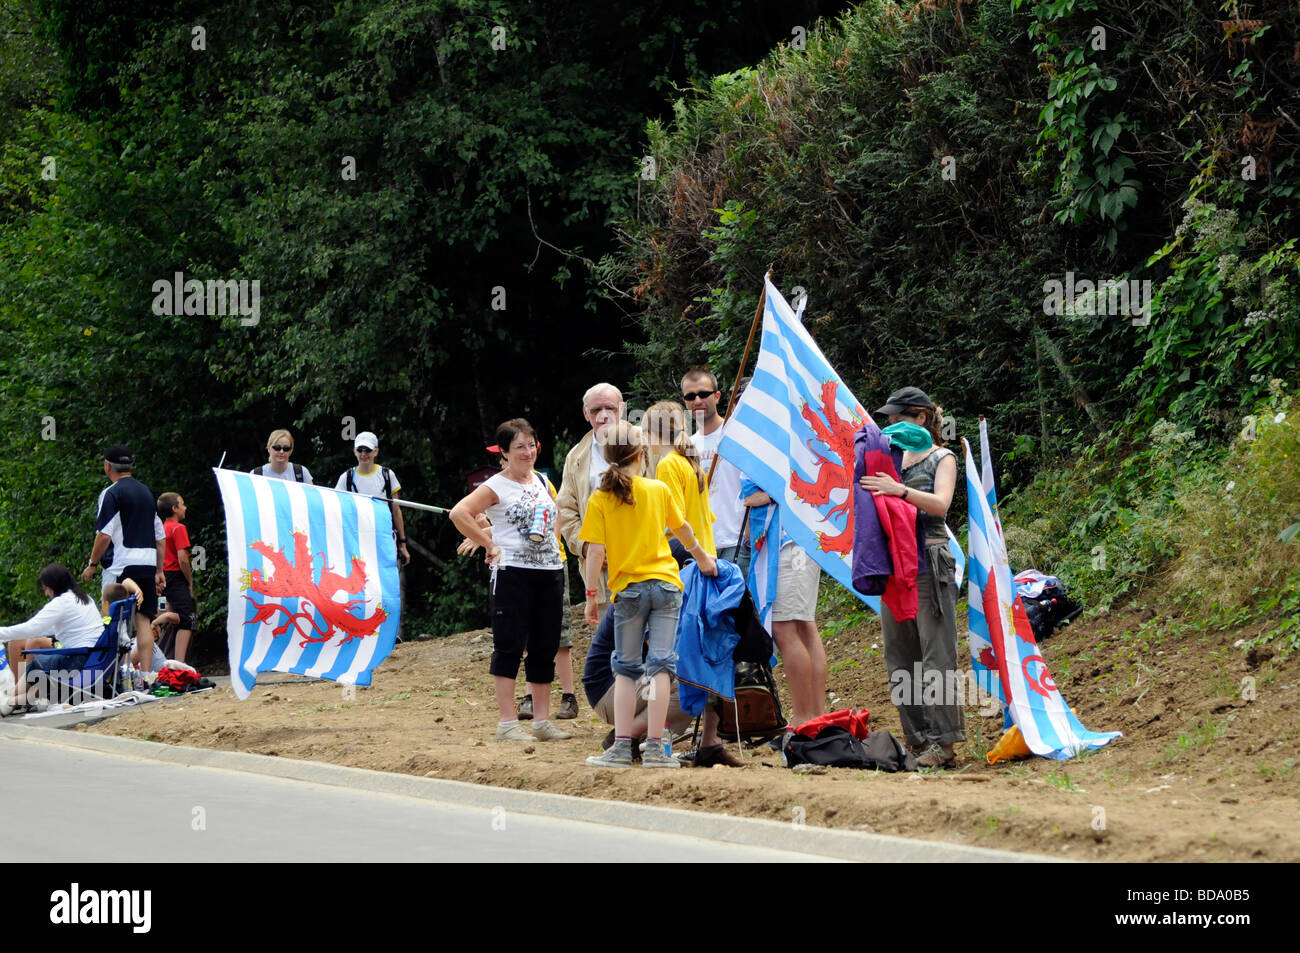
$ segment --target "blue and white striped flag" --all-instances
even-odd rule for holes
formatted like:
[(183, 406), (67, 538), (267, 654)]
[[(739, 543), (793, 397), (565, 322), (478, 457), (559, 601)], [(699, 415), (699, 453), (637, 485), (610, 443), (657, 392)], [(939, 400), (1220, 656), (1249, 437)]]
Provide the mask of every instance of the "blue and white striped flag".
[[(970, 541), (972, 568), (968, 588), (968, 640), (973, 674), (981, 690), (999, 701), (1006, 709), (1006, 703), (986, 619), (983, 614), (982, 587), (977, 584), (974, 566), (976, 559), (976, 522), (975, 515), (978, 504), (970, 494), (981, 495), (986, 502), (980, 512), (989, 512), (989, 524), (1001, 539), (1002, 533), (998, 510), (986, 421), (981, 417), (980, 422), (981, 485), (976, 489), (974, 477), (975, 471), (968, 458), (967, 465), (968, 506), (970, 510)], [(986, 554), (992, 552), (986, 533), (980, 536), (980, 552)], [(992, 563), (985, 561), (981, 567), (985, 578)], [(1010, 714), (1008, 710), (1006, 727), (1010, 726)]]
[(762, 336), (756, 370), (742, 400), (728, 419), (718, 451), (779, 504), (782, 529), (825, 571), (879, 613), (879, 597), (860, 594), (852, 585), (853, 497), (853, 435), (862, 425), (865, 413), (772, 282), (767, 278)]
[[(976, 626), (980, 625), (990, 646), (980, 658), (986, 669), (995, 669), (1014, 723), (1019, 727), (1025, 743), (1034, 754), (1055, 759), (1071, 758), (1085, 748), (1101, 747), (1122, 733), (1087, 731), (1062, 698), (1039, 651), (1022, 603), (1014, 588), (1002, 532), (981, 482), (974, 476), (977, 472), (969, 443), (964, 439), (969, 511), (970, 582), (968, 596), (973, 660), (976, 652)], [(986, 465), (989, 461), (986, 448), (982, 447)]]
[(393, 648), (400, 621), (400, 585), (388, 502), (328, 488), (214, 468), (225, 510), (228, 550), (228, 643), (232, 686), (240, 699), (248, 697), (260, 671), (277, 671), (319, 677), (347, 684), (370, 685), (372, 671)]

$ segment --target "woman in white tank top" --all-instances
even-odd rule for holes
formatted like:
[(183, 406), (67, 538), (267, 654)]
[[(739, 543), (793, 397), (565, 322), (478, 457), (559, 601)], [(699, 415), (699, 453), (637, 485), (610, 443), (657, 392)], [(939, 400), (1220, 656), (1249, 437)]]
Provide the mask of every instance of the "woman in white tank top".
[[(563, 607), (563, 564), (559, 546), (558, 509), (543, 478), (534, 471), (538, 448), (535, 431), (524, 419), (518, 418), (504, 422), (497, 430), (497, 444), (501, 448), (503, 468), (458, 503), (450, 513), (452, 521), (467, 539), (483, 547), (492, 570), (490, 597), (494, 650), (490, 666), (500, 715), (496, 738), (503, 741), (563, 740), (572, 737), (549, 722), (550, 689), (555, 673), (554, 659), (559, 645)], [(514, 688), (521, 661), (533, 702), (534, 717), (531, 734), (515, 717)], [(491, 531), (479, 524), (481, 516), (491, 521)]]

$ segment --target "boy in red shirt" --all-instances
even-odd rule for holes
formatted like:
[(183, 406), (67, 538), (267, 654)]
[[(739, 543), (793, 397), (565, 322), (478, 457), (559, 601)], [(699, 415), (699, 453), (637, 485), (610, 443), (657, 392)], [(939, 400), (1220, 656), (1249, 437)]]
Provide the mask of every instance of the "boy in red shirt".
[[(183, 498), (177, 493), (169, 492), (161, 495), (157, 502), (159, 516), (164, 520), (165, 548), (163, 569), (166, 577), (165, 597), (168, 611), (159, 615), (152, 623), (158, 628), (170, 624), (175, 626), (174, 654), (165, 653), (181, 662), (185, 662), (189, 644), (195, 624), (196, 609), (189, 552), (191, 546), (187, 530), (182, 521), (187, 513)], [(164, 652), (172, 646), (164, 645)]]

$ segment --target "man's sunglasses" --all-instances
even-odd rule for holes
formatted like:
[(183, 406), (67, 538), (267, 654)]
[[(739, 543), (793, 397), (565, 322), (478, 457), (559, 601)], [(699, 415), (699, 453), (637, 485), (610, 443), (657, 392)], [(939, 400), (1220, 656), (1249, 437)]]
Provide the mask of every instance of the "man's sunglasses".
[(693, 393), (687, 393), (682, 395), (685, 402), (689, 402), (698, 399), (707, 399), (717, 392), (712, 390), (710, 391), (701, 391)]
[(374, 452), (373, 448), (362, 447), (355, 448), (357, 453), (365, 454), (369, 454)]
[(293, 448), (292, 446), (287, 446), (275, 445), (271, 447), (271, 449), (278, 452), (291, 452)]

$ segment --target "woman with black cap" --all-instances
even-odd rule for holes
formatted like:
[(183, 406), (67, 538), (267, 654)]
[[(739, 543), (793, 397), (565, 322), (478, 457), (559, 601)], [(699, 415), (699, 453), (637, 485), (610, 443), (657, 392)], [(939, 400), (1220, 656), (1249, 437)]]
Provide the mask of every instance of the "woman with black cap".
[[(957, 675), (957, 652), (955, 559), (948, 548), (948, 532), (945, 519), (956, 486), (957, 470), (955, 453), (941, 446), (942, 410), (919, 388), (907, 387), (895, 392), (876, 413), (887, 416), (890, 425), (881, 431), (895, 447), (903, 447), (901, 482), (883, 474), (862, 476), (860, 486), (874, 494), (896, 496), (915, 506), (924, 537), (923, 556), (917, 577), (918, 609), (915, 619), (898, 622), (882, 600), (881, 613), (886, 663), (890, 672), (891, 696), (909, 703), (897, 705), (908, 746), (919, 753), (918, 764), (923, 767), (943, 767), (955, 761), (954, 744), (965, 740), (964, 719)], [(934, 670), (942, 690), (941, 704), (923, 704), (923, 684), (934, 681), (936, 676), (924, 677)]]

